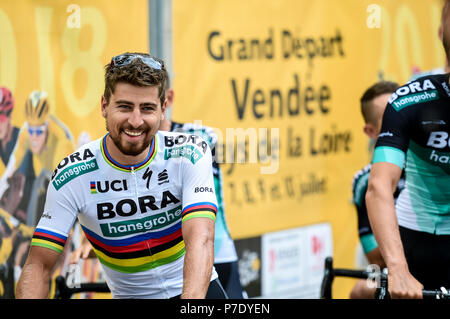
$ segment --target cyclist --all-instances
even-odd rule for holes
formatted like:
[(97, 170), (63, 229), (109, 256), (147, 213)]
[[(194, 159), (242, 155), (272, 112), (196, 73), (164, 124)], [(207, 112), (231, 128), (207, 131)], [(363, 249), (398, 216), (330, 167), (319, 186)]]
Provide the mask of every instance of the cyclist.
[(162, 60), (143, 53), (127, 53), (114, 57), (106, 67), (105, 78), (105, 90), (102, 100), (102, 114), (106, 120), (107, 133), (104, 137), (84, 145), (58, 164), (48, 188), (46, 206), (34, 234), (29, 255), (17, 287), (17, 297), (47, 297), (49, 275), (61, 252), (73, 222), (77, 218), (103, 267), (113, 298), (183, 298), (226, 297), (213, 266), (214, 219), (217, 208), (212, 171), (211, 152), (207, 143), (196, 135), (158, 131), (167, 103), (165, 99), (165, 72)]
[[(358, 232), (364, 257), (360, 256), (359, 266), (378, 265), (381, 269), (385, 267), (385, 264), (372, 231), (368, 218), (365, 200), (366, 190), (371, 168), (371, 164), (369, 164), (355, 174), (352, 182), (353, 202), (357, 211), (358, 223)], [(370, 152), (372, 154), (374, 142), (379, 134), (381, 129), (381, 123), (382, 117), (390, 96), (395, 92), (398, 87), (397, 83), (386, 81), (381, 81), (372, 85), (365, 91), (360, 100), (361, 111), (365, 124), (363, 130), (366, 135), (370, 138)], [(350, 296), (353, 300), (362, 298), (366, 299), (374, 297), (375, 288), (369, 288), (365, 280), (360, 280), (355, 285), (351, 292)], [(399, 181), (393, 197), (396, 198), (405, 185), (403, 176)]]
[[(399, 88), (391, 97), (383, 117), (382, 129), (377, 141), (366, 199), (369, 216), (374, 233), (389, 271), (389, 290), (393, 298), (402, 297), (422, 298), (422, 289), (433, 289), (443, 286), (450, 287), (450, 257), (448, 250), (450, 243), (450, 205), (448, 199), (450, 195), (449, 154), (450, 150), (448, 139), (450, 128), (450, 113), (447, 108), (450, 102), (449, 73), (441, 75), (433, 75), (422, 77)], [(444, 9), (444, 22), (443, 41), (448, 61), (450, 56), (450, 1), (447, 0)], [(395, 207), (392, 192), (405, 165), (406, 187), (400, 194)]]
[[(42, 202), (41, 197), (45, 197), (46, 186), (51, 177), (51, 173), (60, 160), (74, 151), (73, 137), (67, 127), (54, 116), (50, 114), (47, 91), (33, 91), (26, 100), (25, 109), (26, 121), (19, 132), (17, 144), (9, 160), (8, 165), (0, 183), (0, 194), (3, 195), (2, 201), (4, 209), (14, 215), (19, 221), (31, 226), (35, 225), (40, 216), (36, 211), (41, 209), (38, 203)], [(23, 198), (19, 197), (23, 194)]]
[[(217, 199), (217, 211), (215, 225), (214, 250), (214, 266), (219, 276), (219, 279), (226, 292), (228, 297), (232, 299), (240, 299), (244, 298), (239, 276), (236, 250), (227, 226), (224, 208), (223, 195), (223, 187), (222, 174), (218, 162), (213, 159), (213, 171), (215, 191)], [(185, 133), (189, 133), (201, 136), (209, 145), (214, 159), (215, 150), (217, 142), (217, 136), (212, 128), (206, 126), (187, 123), (181, 123), (172, 121), (165, 117), (161, 122), (159, 130)], [(69, 259), (69, 263), (76, 264), (80, 258), (96, 257), (91, 252), (91, 246), (87, 240), (83, 237), (80, 247), (73, 251)], [(166, 110), (173, 105), (174, 97), (174, 91), (170, 83), (169, 73), (166, 73), (166, 97), (167, 103)]]

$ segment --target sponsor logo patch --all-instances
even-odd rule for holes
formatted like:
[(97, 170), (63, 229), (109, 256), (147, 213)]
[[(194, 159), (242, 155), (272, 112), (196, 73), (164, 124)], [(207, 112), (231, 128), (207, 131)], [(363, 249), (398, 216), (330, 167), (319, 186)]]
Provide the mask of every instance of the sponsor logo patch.
[(53, 186), (58, 190), (67, 183), (77, 177), (90, 172), (94, 171), (98, 169), (98, 165), (96, 159), (92, 159), (92, 160), (75, 164), (65, 168), (53, 177), (52, 182)]
[(166, 160), (170, 158), (177, 158), (182, 157), (186, 158), (190, 160), (192, 164), (196, 164), (197, 161), (203, 157), (203, 154), (195, 147), (191, 145), (186, 145), (186, 146), (170, 148), (171, 149), (165, 149), (164, 159)]
[(392, 105), (396, 111), (399, 111), (408, 106), (420, 103), (429, 102), (427, 101), (437, 100), (439, 97), (437, 90), (430, 90), (432, 91), (421, 92), (423, 93), (418, 93), (406, 96), (399, 98), (392, 103)]
[(182, 212), (181, 206), (179, 206), (167, 211), (157, 214), (143, 218), (109, 223), (100, 224), (100, 227), (104, 236), (111, 237), (119, 237), (138, 233), (142, 233), (146, 232), (150, 230), (157, 230), (165, 227), (177, 221), (180, 221)]

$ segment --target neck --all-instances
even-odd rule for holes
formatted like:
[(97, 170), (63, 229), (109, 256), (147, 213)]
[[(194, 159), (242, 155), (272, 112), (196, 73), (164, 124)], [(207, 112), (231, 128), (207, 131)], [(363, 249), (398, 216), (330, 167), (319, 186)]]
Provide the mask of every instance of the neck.
[(150, 144), (144, 151), (137, 155), (126, 155), (117, 147), (112, 139), (108, 133), (106, 140), (106, 147), (110, 157), (116, 162), (122, 165), (127, 166), (132, 166), (141, 163), (145, 161), (149, 153), (152, 142)]

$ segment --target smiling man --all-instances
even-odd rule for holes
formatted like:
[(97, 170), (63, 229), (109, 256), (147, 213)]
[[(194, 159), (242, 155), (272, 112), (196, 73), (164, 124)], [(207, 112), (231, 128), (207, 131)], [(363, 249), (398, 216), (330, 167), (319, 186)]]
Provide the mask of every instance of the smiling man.
[(59, 257), (75, 219), (79, 221), (105, 271), (107, 283), (114, 298), (226, 298), (213, 266), (214, 223), (217, 206), (215, 193), (196, 190), (214, 188), (211, 161), (211, 152), (206, 142), (194, 135), (157, 131), (166, 109), (165, 92), (165, 74), (163, 61), (147, 54), (135, 53), (127, 53), (114, 57), (106, 67), (104, 95), (101, 100), (101, 108), (108, 132), (104, 137), (84, 145), (58, 165), (48, 189), (48, 194), (44, 212), (34, 234), (29, 255), (17, 288), (17, 298), (47, 297), (49, 288), (48, 283), (52, 269)]

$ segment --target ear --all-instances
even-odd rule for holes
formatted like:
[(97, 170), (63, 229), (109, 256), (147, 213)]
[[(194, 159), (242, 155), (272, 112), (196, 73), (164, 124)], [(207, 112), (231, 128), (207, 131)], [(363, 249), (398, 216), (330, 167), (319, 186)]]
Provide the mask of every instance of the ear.
[(162, 105), (161, 109), (162, 111), (161, 116), (161, 120), (165, 120), (166, 116), (166, 111), (168, 106), (168, 102), (167, 98), (166, 98), (163, 105)]
[(377, 138), (376, 130), (371, 123), (366, 123), (363, 129), (364, 133), (370, 138), (375, 139)]
[(168, 102), (167, 107), (171, 107), (169, 106), (173, 105), (174, 97), (174, 92), (173, 88), (168, 88), (170, 89), (167, 89), (165, 94), (167, 102)]
[(108, 105), (107, 101), (106, 103), (106, 99), (103, 94), (101, 100), (101, 105), (102, 115), (105, 119), (106, 117), (106, 108)]

